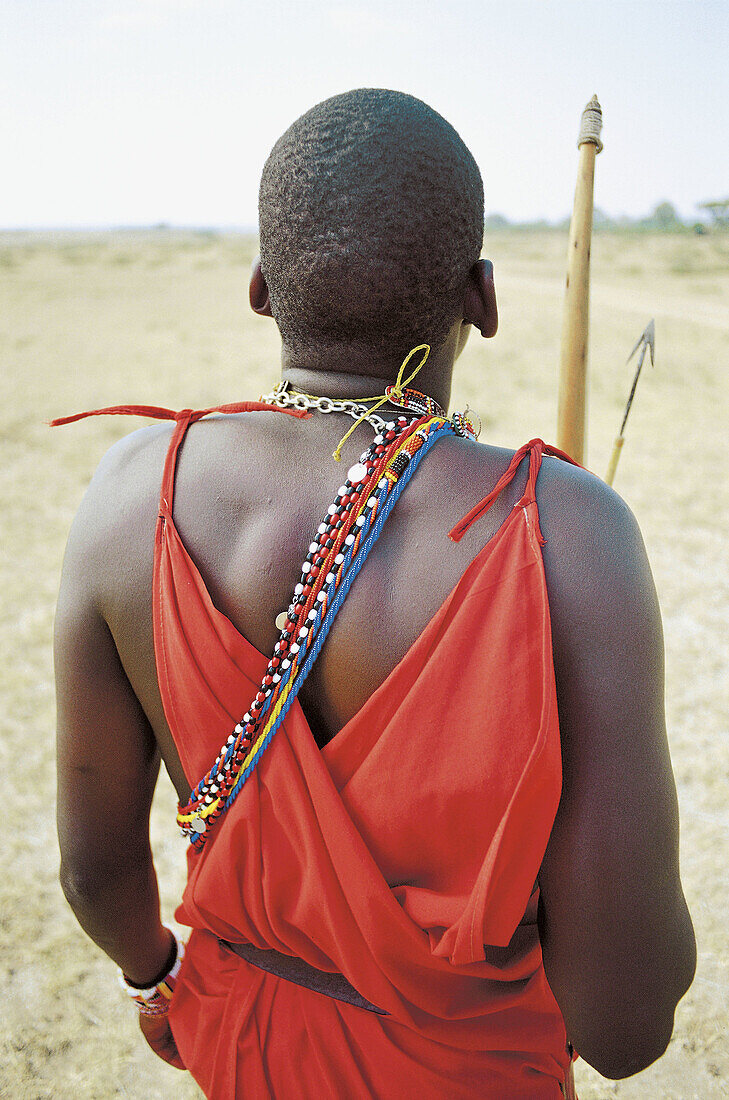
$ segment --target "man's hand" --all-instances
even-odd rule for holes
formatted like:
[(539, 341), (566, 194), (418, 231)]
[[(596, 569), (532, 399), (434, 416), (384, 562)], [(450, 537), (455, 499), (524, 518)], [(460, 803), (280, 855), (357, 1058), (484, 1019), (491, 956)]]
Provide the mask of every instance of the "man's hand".
[(157, 1016), (147, 1016), (140, 1014), (139, 1022), (142, 1033), (149, 1046), (163, 1060), (175, 1068), (182, 1070), (186, 1068), (178, 1052), (168, 1019), (167, 1015)]

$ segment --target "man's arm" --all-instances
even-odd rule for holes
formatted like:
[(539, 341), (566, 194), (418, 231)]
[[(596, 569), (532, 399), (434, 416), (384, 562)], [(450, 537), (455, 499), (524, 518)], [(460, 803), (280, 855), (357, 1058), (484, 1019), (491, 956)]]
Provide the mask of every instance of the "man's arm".
[[(163, 973), (172, 951), (172, 937), (161, 923), (158, 891), (149, 840), (149, 813), (159, 768), (159, 755), (152, 731), (125, 674), (112, 635), (97, 605), (98, 580), (110, 560), (98, 531), (98, 493), (93, 485), (74, 522), (65, 557), (55, 625), (55, 668), (57, 692), (57, 719), (58, 831), (61, 855), (61, 884), (68, 901), (84, 930), (136, 985), (147, 986)], [(167, 1060), (179, 1064), (165, 1034), (155, 1048)]]
[(539, 495), (546, 543), (544, 555), (551, 609), (563, 760), (563, 796), (540, 874), (542, 939), (545, 971), (565, 1019), (568, 1036), (579, 1053), (603, 1075), (619, 1079), (641, 1070), (663, 1053), (672, 1033), (675, 1006), (691, 982), (695, 967), (695, 940), (679, 877), (677, 800), (665, 729), (663, 702), (663, 642), (659, 607), (641, 536), (635, 520), (620, 498), (595, 478), (570, 470), (568, 492), (559, 482), (565, 475), (546, 462)]

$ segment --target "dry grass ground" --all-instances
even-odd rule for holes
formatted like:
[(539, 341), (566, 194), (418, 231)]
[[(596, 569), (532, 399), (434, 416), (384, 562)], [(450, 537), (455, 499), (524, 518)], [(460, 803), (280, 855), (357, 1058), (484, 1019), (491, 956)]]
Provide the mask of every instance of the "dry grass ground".
[[(255, 396), (276, 379), (278, 348), (274, 327), (246, 311), (246, 277), (254, 241), (208, 234), (125, 234), (86, 236), (9, 235), (0, 239), (0, 341), (6, 381), (0, 419), (3, 541), (0, 595), (1, 690), (4, 870), (0, 886), (0, 977), (4, 994), (0, 1034), (0, 1095), (15, 1098), (196, 1098), (194, 1083), (156, 1060), (138, 1038), (132, 1013), (116, 991), (112, 966), (82, 935), (59, 893), (54, 829), (53, 698), (50, 644), (54, 599), (65, 538), (74, 511), (101, 453), (135, 421), (97, 420), (50, 432), (43, 422), (55, 415), (129, 400), (182, 407)], [(651, 315), (656, 317), (657, 365), (642, 380), (616, 482), (642, 523), (661, 599), (666, 633), (669, 725), (681, 806), (684, 880), (697, 931), (699, 960), (697, 979), (679, 1008), (675, 1034), (665, 1058), (641, 1075), (613, 1084), (578, 1063), (581, 1100), (612, 1097), (687, 1100), (729, 1096), (727, 913), (729, 909), (727, 779), (729, 772), (729, 580), (726, 551), (729, 328), (729, 237), (604, 236), (594, 241), (589, 466), (603, 473), (631, 376), (623, 360)], [(508, 233), (488, 241), (500, 292), (502, 327), (496, 342), (470, 344), (460, 361), (455, 400), (480, 410), (487, 439), (514, 446), (535, 435), (553, 436), (556, 368), (566, 241), (558, 234)], [(183, 881), (183, 848), (173, 824), (174, 802), (169, 784), (161, 781), (154, 812), (154, 834), (166, 914), (170, 916)]]

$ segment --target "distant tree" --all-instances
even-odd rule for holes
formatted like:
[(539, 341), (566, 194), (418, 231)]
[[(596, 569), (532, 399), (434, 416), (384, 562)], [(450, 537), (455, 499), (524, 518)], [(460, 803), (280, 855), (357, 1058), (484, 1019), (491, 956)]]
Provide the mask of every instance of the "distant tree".
[(664, 201), (656, 206), (650, 218), (654, 223), (656, 227), (662, 231), (670, 231), (682, 227), (683, 223), (678, 214), (674, 206), (670, 202)]
[(697, 208), (701, 210), (706, 210), (712, 217), (716, 226), (723, 228), (729, 228), (729, 197), (723, 200), (709, 201), (697, 204)]

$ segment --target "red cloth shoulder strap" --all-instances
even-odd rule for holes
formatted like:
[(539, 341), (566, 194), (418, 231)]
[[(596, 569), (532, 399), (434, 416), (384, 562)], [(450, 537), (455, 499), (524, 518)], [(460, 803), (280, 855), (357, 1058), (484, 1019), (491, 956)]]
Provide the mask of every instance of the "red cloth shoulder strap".
[(167, 452), (161, 488), (161, 508), (171, 512), (174, 489), (174, 480), (177, 457), (181, 443), (190, 424), (214, 412), (225, 413), (236, 413), (254, 411), (274, 411), (301, 418), (309, 418), (311, 414), (303, 410), (283, 408), (262, 402), (245, 401), (221, 405), (199, 410), (185, 409), (178, 411), (163, 407), (140, 405), (122, 405), (107, 407), (75, 414), (50, 421), (50, 427), (66, 425), (88, 417), (100, 415), (136, 415), (155, 419), (176, 421), (175, 426)]
[(181, 414), (164, 407), (139, 405), (119, 405), (91, 410), (63, 417), (56, 418), (50, 421), (50, 427), (62, 426), (90, 417), (101, 415), (137, 415), (150, 418), (168, 420), (174, 420)]
[[(472, 525), (486, 513), (503, 490), (513, 479), (523, 459), (529, 453), (529, 474), (524, 494), (518, 504), (523, 506), (536, 501), (536, 482), (544, 454), (552, 455), (575, 465), (579, 465), (564, 452), (546, 443), (538, 437), (525, 444), (516, 451), (506, 470), (499, 479), (493, 489), (458, 522), (449, 533), (449, 538), (457, 543)], [(537, 520), (537, 533), (540, 544), (544, 545), (545, 541)]]
[(50, 420), (50, 427), (60, 426), (98, 415), (134, 415), (163, 420), (181, 420), (187, 418), (190, 423), (214, 412), (227, 413), (237, 413), (251, 411), (272, 411), (281, 412), (300, 418), (308, 418), (311, 414), (303, 410), (282, 408), (263, 402), (247, 401), (220, 405), (200, 410), (185, 409), (180, 411), (158, 406), (138, 405), (120, 405), (96, 409)]

